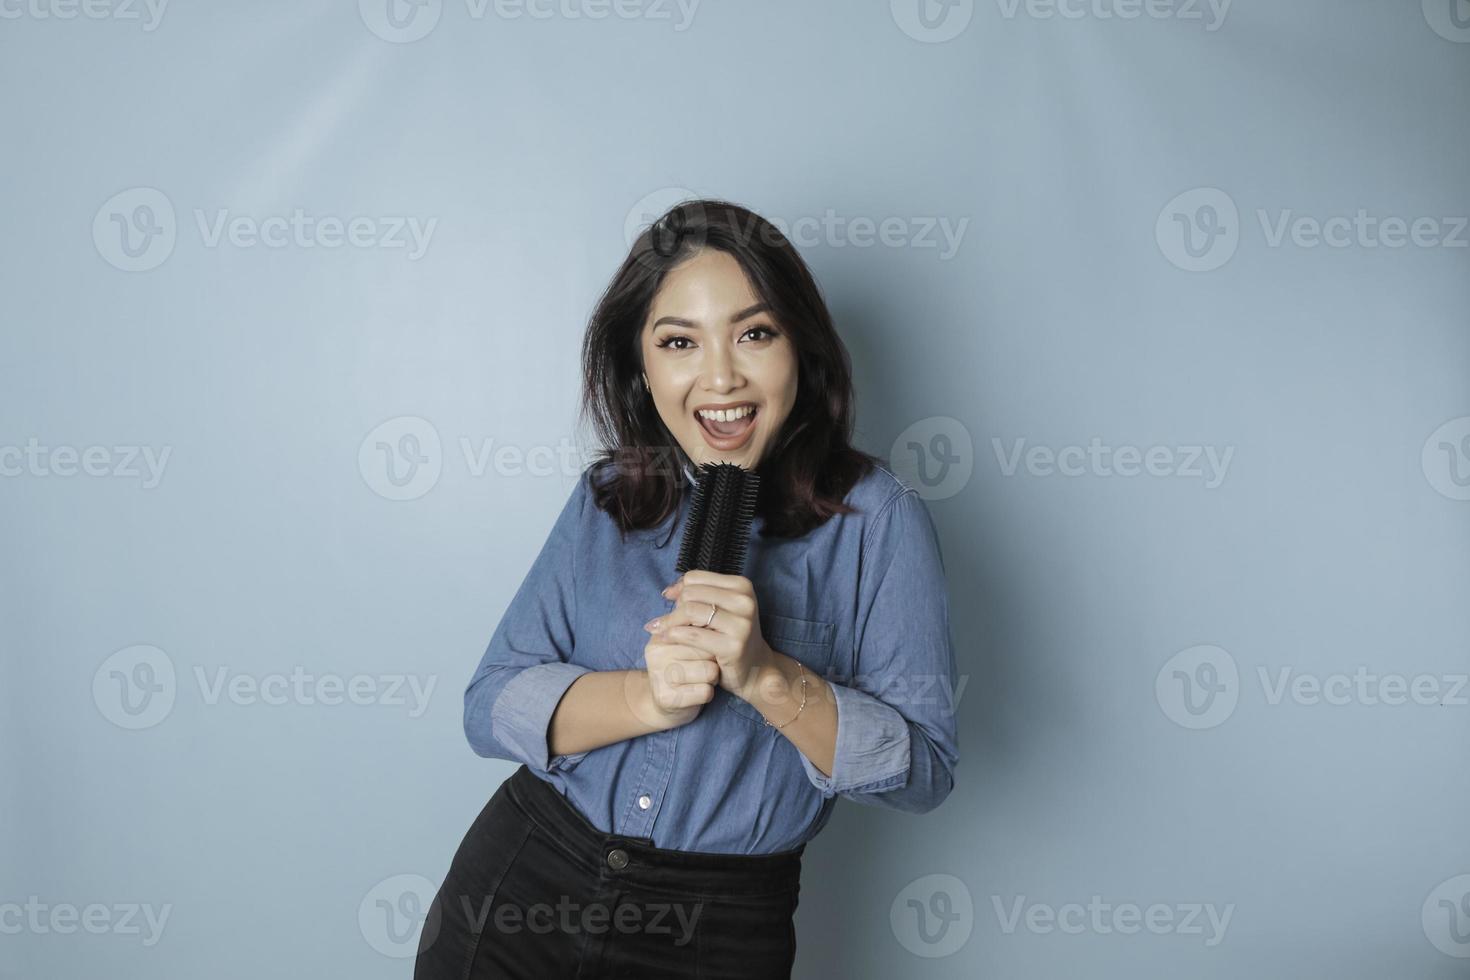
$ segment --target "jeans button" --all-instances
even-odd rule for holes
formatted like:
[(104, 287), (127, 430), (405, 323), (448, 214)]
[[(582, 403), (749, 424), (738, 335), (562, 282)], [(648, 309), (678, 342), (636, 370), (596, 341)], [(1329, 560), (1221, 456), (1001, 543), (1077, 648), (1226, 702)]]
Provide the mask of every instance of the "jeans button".
[(637, 801), (639, 808), (646, 810), (651, 806), (651, 797), (645, 794), (640, 796)]
[(619, 849), (614, 849), (608, 853), (607, 858), (608, 865), (615, 870), (621, 870), (627, 866), (629, 859), (626, 851)]

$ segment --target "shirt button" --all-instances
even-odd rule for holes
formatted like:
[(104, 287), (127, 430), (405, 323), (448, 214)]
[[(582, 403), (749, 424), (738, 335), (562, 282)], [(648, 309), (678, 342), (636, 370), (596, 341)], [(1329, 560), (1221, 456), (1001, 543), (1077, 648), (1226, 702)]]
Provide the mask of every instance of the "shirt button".
[(640, 796), (637, 801), (640, 809), (648, 809), (651, 805), (651, 797), (645, 794)]
[(615, 870), (621, 870), (627, 866), (629, 859), (627, 853), (621, 849), (614, 849), (608, 853), (607, 858), (608, 865)]

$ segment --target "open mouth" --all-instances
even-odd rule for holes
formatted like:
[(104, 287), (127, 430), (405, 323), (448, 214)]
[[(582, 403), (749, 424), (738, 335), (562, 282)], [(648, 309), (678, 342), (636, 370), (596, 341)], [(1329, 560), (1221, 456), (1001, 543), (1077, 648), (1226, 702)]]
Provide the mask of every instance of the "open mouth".
[(734, 448), (741, 444), (753, 429), (754, 421), (759, 409), (753, 405), (739, 407), (747, 410), (742, 417), (726, 420), (711, 418), (699, 412), (695, 413), (696, 419), (712, 445), (722, 449)]

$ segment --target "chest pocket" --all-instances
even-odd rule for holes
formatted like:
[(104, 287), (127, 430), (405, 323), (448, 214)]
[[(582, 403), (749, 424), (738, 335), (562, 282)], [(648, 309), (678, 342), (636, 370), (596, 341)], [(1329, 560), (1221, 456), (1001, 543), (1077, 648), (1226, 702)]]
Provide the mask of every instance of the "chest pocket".
[[(760, 619), (762, 634), (768, 644), (775, 650), (801, 662), (812, 673), (825, 676), (831, 667), (836, 629), (835, 624), (762, 613)], [(727, 710), (744, 717), (771, 734), (776, 734), (776, 728), (765, 726), (765, 717), (753, 706), (741, 698), (730, 696), (725, 699)], [(801, 685), (797, 683), (791, 693), (791, 699), (783, 707), (787, 708), (787, 716), (794, 715), (801, 702)], [(808, 706), (813, 695), (809, 678), (808, 685)], [(778, 723), (785, 719), (777, 718)]]

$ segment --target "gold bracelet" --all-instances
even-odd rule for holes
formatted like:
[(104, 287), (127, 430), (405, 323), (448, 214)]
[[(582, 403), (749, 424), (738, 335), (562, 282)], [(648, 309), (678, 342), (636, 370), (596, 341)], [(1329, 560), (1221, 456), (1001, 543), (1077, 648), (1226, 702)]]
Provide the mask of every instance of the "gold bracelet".
[(804, 708), (807, 701), (807, 682), (801, 662), (797, 660), (799, 675), (802, 685), (802, 699), (797, 712), (793, 717), (786, 722), (780, 725), (774, 725), (768, 720), (764, 720), (766, 725), (774, 728), (781, 729), (794, 722)]

